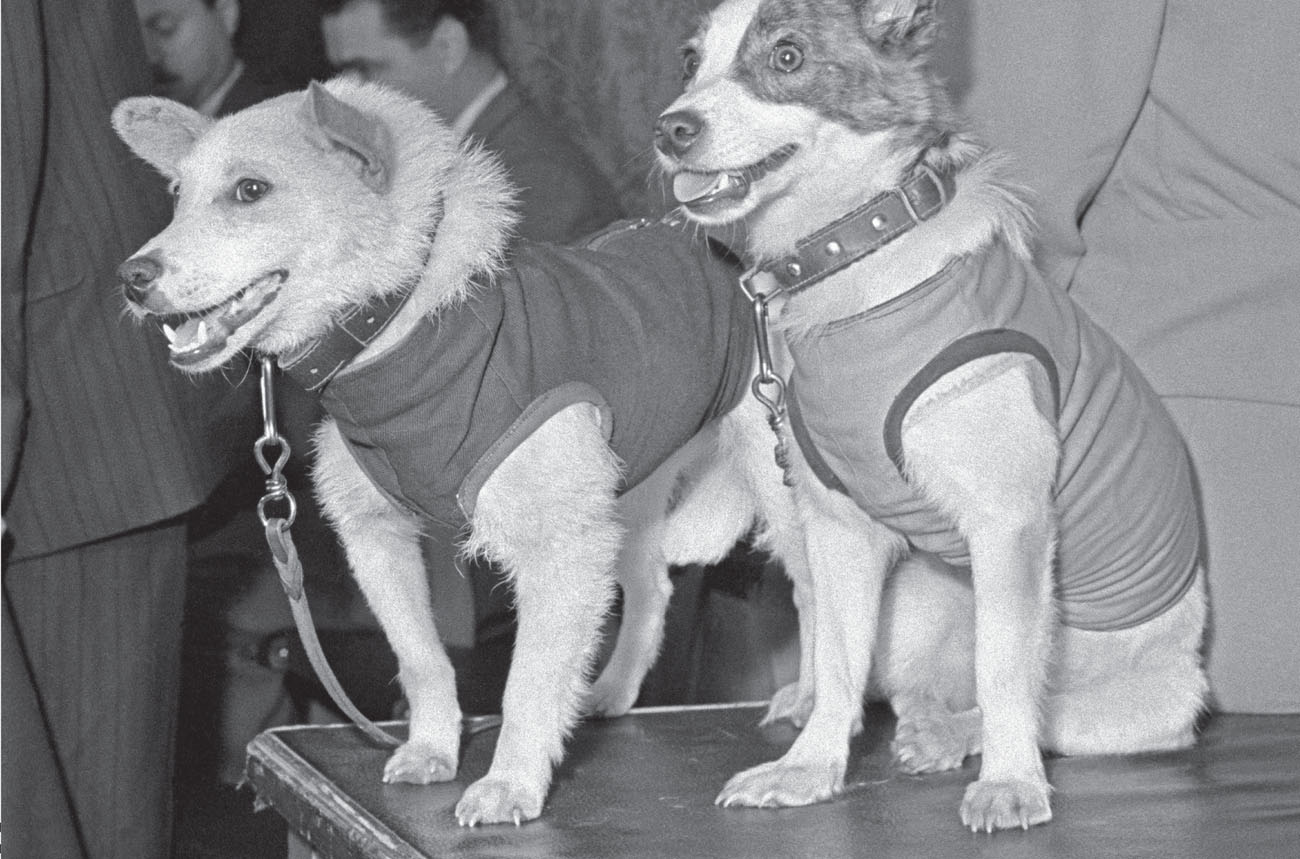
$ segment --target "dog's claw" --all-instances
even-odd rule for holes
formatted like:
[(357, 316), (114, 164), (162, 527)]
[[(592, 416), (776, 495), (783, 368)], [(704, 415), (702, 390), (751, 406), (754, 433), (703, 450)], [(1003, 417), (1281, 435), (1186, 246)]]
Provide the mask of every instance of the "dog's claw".
[(468, 787), (456, 807), (455, 814), (460, 825), (474, 827), (481, 823), (485, 824), (513, 822), (517, 826), (540, 815), (546, 790), (544, 785), (540, 789), (498, 777), (486, 776)]
[(983, 830), (989, 834), (999, 829), (1019, 828), (1023, 830), (1050, 820), (1052, 816), (1048, 795), (1050, 790), (1046, 783), (1014, 780), (1002, 781), (988, 781), (980, 780), (969, 785), (960, 808), (961, 820), (975, 832)]
[(841, 792), (843, 787), (841, 767), (833, 763), (790, 764), (777, 760), (743, 771), (730, 779), (714, 803), (723, 807), (743, 806), (761, 808), (774, 808), (807, 805), (827, 800)]
[(918, 774), (939, 772), (960, 768), (969, 750), (966, 742), (948, 725), (939, 720), (927, 719), (899, 723), (891, 747), (896, 764), (903, 773)]
[(621, 680), (608, 680), (603, 672), (600, 677), (593, 683), (583, 702), (583, 710), (586, 714), (600, 718), (613, 718), (623, 715), (631, 709), (639, 692), (639, 688), (629, 688), (629, 685)]
[(384, 783), (399, 783), (426, 784), (448, 781), (455, 777), (457, 767), (456, 756), (443, 753), (430, 744), (409, 742), (399, 747), (385, 764), (382, 779)]
[(814, 693), (810, 686), (805, 689), (803, 684), (797, 681), (780, 688), (773, 696), (759, 726), (769, 725), (781, 720), (788, 720), (797, 728), (803, 728), (814, 706)]

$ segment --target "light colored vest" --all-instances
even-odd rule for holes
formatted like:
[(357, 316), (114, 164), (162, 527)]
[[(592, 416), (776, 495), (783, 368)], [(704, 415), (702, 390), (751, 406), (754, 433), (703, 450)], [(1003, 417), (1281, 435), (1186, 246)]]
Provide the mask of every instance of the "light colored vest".
[(1057, 591), (1063, 622), (1081, 629), (1116, 629), (1140, 624), (1169, 608), (1194, 581), (1199, 529), (1187, 458), (1180, 437), (1160, 402), (1128, 357), (1060, 291), (999, 242), (980, 254), (954, 260), (941, 272), (891, 301), (790, 343), (795, 365), (790, 387), (792, 426), (807, 458), (826, 485), (845, 491), (871, 516), (906, 536), (915, 548), (934, 553), (953, 565), (969, 566), (969, 550), (953, 522), (925, 499), (902, 475), (907, 453), (900, 433), (904, 415), (922, 392), (945, 373), (981, 356), (1020, 351), (1038, 360), (1051, 380), (1056, 402), (1038, 404), (1061, 437), (1062, 457), (1055, 487), (1060, 526)]

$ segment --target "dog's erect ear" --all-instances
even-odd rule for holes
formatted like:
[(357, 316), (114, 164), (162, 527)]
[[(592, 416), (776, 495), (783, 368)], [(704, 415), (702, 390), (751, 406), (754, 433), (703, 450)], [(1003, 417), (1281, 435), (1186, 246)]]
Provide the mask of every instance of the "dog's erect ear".
[(170, 180), (178, 176), (178, 162), (190, 151), (194, 143), (212, 123), (211, 119), (178, 102), (160, 97), (133, 97), (121, 101), (113, 111), (111, 119), (114, 130), (134, 153), (149, 163)]
[(318, 83), (312, 81), (305, 95), (299, 116), (313, 142), (325, 150), (341, 152), (352, 162), (361, 180), (374, 191), (381, 194), (387, 190), (391, 174), (392, 140), (387, 126), (377, 118), (368, 116), (360, 110), (339, 99)]
[(884, 49), (924, 50), (933, 43), (938, 25), (936, 8), (939, 0), (863, 0), (859, 5), (864, 27), (869, 39)]

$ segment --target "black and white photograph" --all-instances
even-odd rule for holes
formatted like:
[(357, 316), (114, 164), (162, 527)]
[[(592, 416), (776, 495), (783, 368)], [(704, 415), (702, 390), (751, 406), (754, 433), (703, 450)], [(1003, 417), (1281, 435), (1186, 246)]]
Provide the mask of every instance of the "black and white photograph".
[(1300, 3), (1274, 0), (2, 0), (2, 99), (3, 657), (0, 849), (17, 859), (1284, 859), (1300, 841)]

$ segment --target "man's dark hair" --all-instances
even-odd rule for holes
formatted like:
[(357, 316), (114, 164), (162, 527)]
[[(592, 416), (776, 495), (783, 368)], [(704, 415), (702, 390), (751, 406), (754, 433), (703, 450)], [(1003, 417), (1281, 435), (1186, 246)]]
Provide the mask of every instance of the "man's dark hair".
[(426, 44), (434, 28), (444, 16), (452, 16), (465, 26), (472, 46), (496, 55), (497, 51), (497, 27), (493, 12), (486, 0), (316, 0), (321, 15), (334, 14), (355, 3), (373, 2), (381, 8), (384, 20), (391, 32), (405, 38), (418, 47)]

